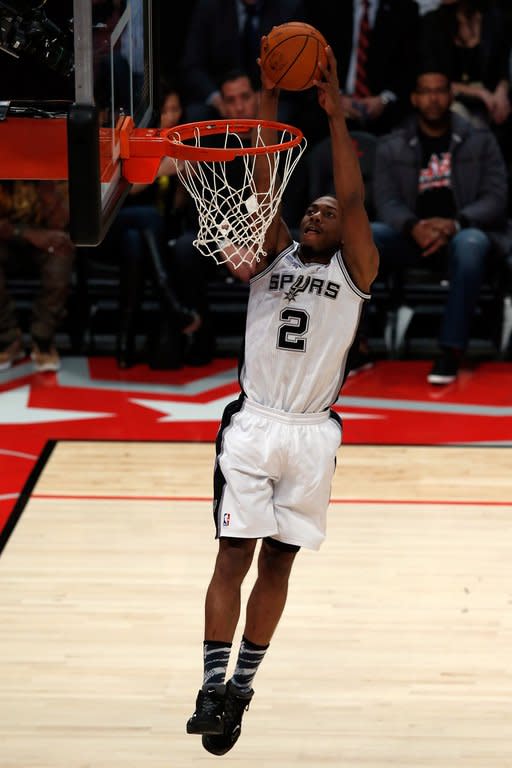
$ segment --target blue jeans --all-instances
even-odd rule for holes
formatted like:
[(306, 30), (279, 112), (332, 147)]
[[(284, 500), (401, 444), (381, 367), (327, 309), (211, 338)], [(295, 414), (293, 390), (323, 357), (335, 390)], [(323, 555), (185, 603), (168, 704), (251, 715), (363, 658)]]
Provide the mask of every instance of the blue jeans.
[(400, 280), (400, 275), (407, 266), (421, 266), (439, 268), (440, 255), (443, 260), (443, 275), (449, 282), (448, 294), (440, 329), (439, 344), (443, 347), (464, 350), (468, 344), (472, 320), (478, 302), (481, 285), (486, 271), (487, 259), (491, 249), (491, 242), (485, 233), (475, 228), (462, 229), (449, 241), (444, 252), (432, 257), (422, 257), (419, 247), (410, 239), (382, 222), (374, 222), (371, 226), (376, 247), (379, 251), (381, 260), (380, 271), (383, 276), (392, 276)]

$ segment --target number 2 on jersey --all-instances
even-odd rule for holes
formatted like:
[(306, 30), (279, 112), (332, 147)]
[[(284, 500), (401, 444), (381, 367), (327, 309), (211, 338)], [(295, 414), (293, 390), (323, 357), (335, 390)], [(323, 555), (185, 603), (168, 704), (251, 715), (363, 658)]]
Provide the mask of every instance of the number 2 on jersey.
[(307, 340), (305, 336), (309, 328), (309, 316), (307, 312), (302, 309), (284, 308), (279, 315), (282, 322), (278, 329), (277, 347), (281, 349), (299, 351), (305, 351)]

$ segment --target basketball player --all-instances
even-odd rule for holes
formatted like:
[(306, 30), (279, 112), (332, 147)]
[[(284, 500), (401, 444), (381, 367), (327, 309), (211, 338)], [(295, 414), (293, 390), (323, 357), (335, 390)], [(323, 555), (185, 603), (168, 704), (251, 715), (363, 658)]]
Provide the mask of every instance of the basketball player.
[[(240, 371), (241, 395), (225, 409), (217, 437), (214, 476), (214, 519), (219, 547), (214, 570), (206, 595), (203, 654), (204, 668), (203, 684), (197, 696), (195, 711), (187, 723), (187, 733), (201, 734), (204, 749), (218, 756), (230, 751), (240, 735), (242, 717), (253, 697), (252, 683), (284, 609), (290, 572), (299, 548), (319, 549), (325, 537), (326, 519), (337, 452), (342, 438), (341, 418), (330, 408), (336, 402), (344, 377), (346, 357), (356, 331), (363, 303), (370, 298), (369, 292), (378, 270), (378, 258), (364, 204), (364, 186), (357, 157), (346, 127), (334, 54), (327, 46), (327, 67), (322, 69), (322, 80), (316, 83), (319, 103), (327, 115), (333, 147), (332, 157), (336, 197), (323, 196), (310, 203), (300, 225), (300, 244), (292, 240), (285, 222), (278, 216), (268, 229), (265, 246), (267, 255), (251, 273), (244, 358)], [(246, 607), (244, 631), (233, 676), (225, 683), (233, 638), (240, 614), (241, 586), (251, 564), (259, 540), (258, 574)], [(279, 92), (262, 71), (263, 86), (259, 112), (260, 119), (276, 120)], [(264, 190), (267, 159), (264, 155), (255, 176), (258, 190)]]

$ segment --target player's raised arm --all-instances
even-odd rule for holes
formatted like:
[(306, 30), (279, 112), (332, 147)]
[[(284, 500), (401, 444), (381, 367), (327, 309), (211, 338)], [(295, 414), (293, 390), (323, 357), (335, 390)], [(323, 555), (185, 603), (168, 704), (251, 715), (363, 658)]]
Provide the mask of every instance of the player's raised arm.
[(323, 75), (322, 79), (316, 82), (319, 103), (326, 113), (328, 119), (331, 140), (332, 162), (335, 191), (340, 213), (340, 238), (343, 244), (343, 257), (354, 281), (361, 290), (369, 292), (370, 287), (377, 274), (379, 257), (374, 242), (364, 202), (364, 184), (357, 155), (355, 151), (353, 142), (346, 125), (338, 78), (336, 60), (330, 46), (326, 46), (327, 66), (319, 65)]
[[(257, 120), (277, 121), (278, 104), (280, 91), (265, 73), (261, 65), (261, 60), (257, 59), (260, 66), (262, 85)], [(277, 214), (267, 231), (264, 247), (268, 255), (267, 262), (290, 243), (292, 239), (287, 226), (281, 217), (281, 207), (280, 205)], [(254, 177), (257, 191), (265, 194), (271, 185), (271, 172), (273, 168), (272, 164), (279, 162), (279, 152), (259, 155), (256, 159)], [(276, 129), (262, 128), (261, 137), (265, 145), (274, 145), (280, 143)], [(262, 44), (266, 38), (262, 37)], [(266, 265), (261, 264), (260, 269)]]

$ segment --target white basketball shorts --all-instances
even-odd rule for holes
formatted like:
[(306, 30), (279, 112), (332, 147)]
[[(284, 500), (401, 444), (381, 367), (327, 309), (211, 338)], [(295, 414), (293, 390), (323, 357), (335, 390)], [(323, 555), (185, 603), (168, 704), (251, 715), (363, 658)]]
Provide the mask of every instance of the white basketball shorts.
[(336, 453), (341, 443), (342, 433), (341, 420), (334, 411), (306, 414), (292, 414), (264, 407), (242, 397), (226, 407), (216, 441), (217, 452), (214, 477), (214, 516), (216, 527), (216, 537), (255, 538), (270, 537), (284, 543), (316, 550), (320, 548), (326, 533), (326, 516), (330, 498), (332, 480), (336, 465)]

